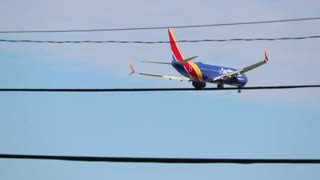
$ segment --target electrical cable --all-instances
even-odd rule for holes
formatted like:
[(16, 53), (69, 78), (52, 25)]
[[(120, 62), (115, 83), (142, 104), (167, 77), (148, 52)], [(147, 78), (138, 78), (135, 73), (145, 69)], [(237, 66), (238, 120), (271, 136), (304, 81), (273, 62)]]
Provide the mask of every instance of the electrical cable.
[(289, 86), (264, 86), (242, 87), (237, 87), (215, 88), (207, 88), (199, 90), (198, 90), (194, 88), (119, 88), (99, 89), (89, 88), (85, 89), (71, 88), (70, 89), (64, 88), (0, 88), (0, 92), (150, 92), (171, 91), (216, 91), (237, 90), (257, 90), (278, 89), (287, 89), (308, 88), (319, 88), (320, 86), (320, 85), (291, 85)]
[(14, 154), (0, 154), (0, 158), (9, 159), (26, 159), (49, 160), (56, 160), (71, 161), (94, 162), (107, 162), (130, 163), (166, 163), (175, 164), (179, 163), (184, 164), (206, 164), (211, 163), (244, 164), (320, 164), (320, 159), (265, 159), (231, 158), (173, 158), (139, 157), (113, 157), (91, 156), (73, 156), (51, 155), (36, 155)]
[[(61, 44), (76, 44), (91, 43), (102, 44), (107, 43), (128, 44), (161, 44), (170, 43), (170, 41), (129, 41), (109, 40), (85, 40), (65, 41), (44, 40), (16, 40), (4, 39), (0, 39), (0, 42), (7, 43), (40, 43)], [(247, 41), (245, 42), (254, 41), (275, 41), (294, 40), (315, 39), (319, 39), (320, 35), (313, 35), (315, 36), (310, 36), (290, 37), (270, 38), (242, 38), (222, 39), (212, 39), (192, 40), (179, 40), (174, 42), (185, 43), (189, 43), (208, 42), (223, 42), (236, 41), (240, 42)]]
[(193, 25), (189, 25), (173, 26), (175, 25), (170, 26), (166, 26), (146, 27), (139, 27), (119, 28), (113, 28), (93, 29), (79, 29), (59, 30), (24, 30), (18, 31), (20, 30), (13, 31), (15, 30), (9, 31), (0, 31), (0, 33), (4, 34), (15, 33), (56, 33), (87, 32), (95, 32), (126, 31), (149, 30), (155, 30), (171, 28), (176, 28), (174, 29), (183, 28), (200, 28), (209, 27), (228, 26), (247, 25), (260, 24), (281, 23), (288, 22), (309, 21), (320, 20), (320, 17), (311, 17), (309, 18), (303, 18), (289, 19), (269, 20), (261, 21), (241, 22), (223, 23), (211, 24)]

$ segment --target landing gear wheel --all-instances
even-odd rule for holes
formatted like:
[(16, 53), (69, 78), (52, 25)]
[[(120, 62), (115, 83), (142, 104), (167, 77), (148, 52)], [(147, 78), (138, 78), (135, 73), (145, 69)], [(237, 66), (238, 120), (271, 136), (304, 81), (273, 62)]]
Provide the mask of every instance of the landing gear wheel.
[(197, 81), (193, 81), (192, 84), (195, 88), (195, 89), (200, 90), (205, 88), (206, 87), (206, 83), (204, 82)]
[(224, 84), (222, 83), (218, 83), (217, 86), (218, 89), (220, 89), (224, 88)]

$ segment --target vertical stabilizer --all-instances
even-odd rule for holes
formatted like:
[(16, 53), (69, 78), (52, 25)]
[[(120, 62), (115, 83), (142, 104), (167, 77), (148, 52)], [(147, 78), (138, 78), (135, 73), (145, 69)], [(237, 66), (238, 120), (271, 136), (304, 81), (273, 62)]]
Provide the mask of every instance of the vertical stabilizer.
[(171, 28), (169, 28), (168, 31), (170, 44), (173, 57), (175, 61), (179, 62), (183, 60), (184, 60), (184, 56), (183, 56), (182, 52), (181, 52), (177, 42), (176, 41), (175, 37)]

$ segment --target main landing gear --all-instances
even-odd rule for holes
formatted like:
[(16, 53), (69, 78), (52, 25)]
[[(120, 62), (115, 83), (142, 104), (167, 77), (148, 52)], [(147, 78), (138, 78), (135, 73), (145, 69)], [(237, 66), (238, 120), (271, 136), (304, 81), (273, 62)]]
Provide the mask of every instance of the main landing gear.
[(205, 88), (206, 87), (206, 83), (205, 82), (197, 81), (193, 81), (192, 84), (195, 88), (195, 89), (200, 90)]
[[(205, 88), (206, 86), (206, 82), (196, 81), (192, 81), (192, 85), (193, 85), (195, 89), (200, 90)], [(224, 84), (223, 82), (219, 82), (218, 84), (217, 82), (217, 87), (218, 89), (222, 89), (224, 88)], [(238, 86), (238, 93), (241, 93), (241, 88), (242, 87)]]
[[(217, 83), (217, 88), (219, 89), (223, 89), (224, 88), (224, 84), (221, 82), (219, 83)], [(238, 86), (238, 93), (241, 93), (241, 88), (242, 87)]]
[(224, 84), (222, 83), (218, 83), (217, 86), (218, 89), (220, 89), (224, 88)]

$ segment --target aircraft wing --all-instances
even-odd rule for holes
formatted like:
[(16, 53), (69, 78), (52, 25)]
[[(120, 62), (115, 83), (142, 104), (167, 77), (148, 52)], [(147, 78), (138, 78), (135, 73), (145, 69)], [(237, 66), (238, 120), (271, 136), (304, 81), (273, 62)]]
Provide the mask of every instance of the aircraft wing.
[[(139, 72), (137, 73), (140, 75), (155, 77), (158, 77), (163, 78), (169, 80), (187, 81), (190, 81), (191, 79), (187, 77), (177, 76), (164, 75), (154, 74)], [(129, 75), (136, 73), (135, 70), (131, 64), (129, 64), (130, 68), (132, 72)]]
[(254, 69), (268, 62), (268, 58), (266, 50), (264, 53), (265, 55), (265, 59), (262, 61), (258, 62), (254, 64), (243, 68), (233, 72), (222, 74), (224, 75), (219, 76), (214, 78), (213, 81), (226, 80), (230, 78), (234, 77), (240, 74), (242, 74), (249, 71)]
[(147, 76), (158, 77), (163, 78), (168, 80), (172, 80), (185, 81), (190, 81), (191, 79), (186, 77), (178, 76), (161, 75), (157, 74), (141, 73), (140, 73), (137, 74)]

